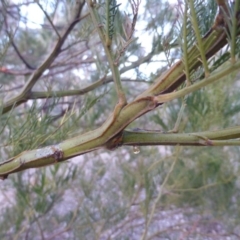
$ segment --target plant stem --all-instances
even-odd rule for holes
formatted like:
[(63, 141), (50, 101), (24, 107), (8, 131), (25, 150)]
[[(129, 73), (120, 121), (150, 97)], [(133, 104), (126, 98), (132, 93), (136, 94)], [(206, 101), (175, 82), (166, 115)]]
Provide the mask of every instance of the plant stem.
[(87, 0), (87, 5), (88, 3), (89, 10), (93, 23), (97, 30), (101, 41), (103, 45), (106, 55), (110, 68), (111, 69), (114, 82), (116, 91), (118, 96), (119, 103), (124, 106), (127, 102), (126, 98), (121, 82), (120, 75), (118, 67), (114, 64), (114, 60), (112, 52), (110, 47), (109, 47), (103, 32), (102, 27), (100, 24), (98, 14), (95, 9), (95, 6), (91, 4), (91, 0)]
[(195, 9), (194, 5), (193, 0), (189, 0), (190, 9), (191, 13), (191, 19), (192, 23), (195, 33), (197, 41), (198, 46), (197, 46), (201, 56), (201, 60), (205, 71), (205, 76), (208, 77), (209, 73), (208, 65), (207, 62), (205, 52), (205, 50), (202, 39), (199, 29), (199, 25), (197, 21), (197, 18)]

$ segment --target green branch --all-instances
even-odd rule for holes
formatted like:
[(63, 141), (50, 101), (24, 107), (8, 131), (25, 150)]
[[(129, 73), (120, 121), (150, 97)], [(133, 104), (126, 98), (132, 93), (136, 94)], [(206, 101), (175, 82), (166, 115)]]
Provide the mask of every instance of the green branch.
[(171, 100), (186, 96), (188, 94), (198, 90), (225, 77), (236, 72), (237, 71), (239, 71), (240, 65), (240, 61), (239, 61), (234, 64), (231, 64), (223, 69), (222, 69), (218, 71), (207, 78), (196, 83), (190, 86), (184, 88), (176, 92), (160, 95), (155, 97), (155, 99), (159, 104), (171, 101)]
[(196, 146), (240, 146), (240, 130), (240, 126), (229, 128), (223, 130), (213, 131), (209, 131), (193, 133), (171, 133), (143, 131), (139, 130), (140, 131), (136, 131), (124, 130), (122, 138), (122, 145), (138, 146), (159, 145), (173, 145)]
[(197, 17), (193, 0), (189, 0), (188, 2), (189, 2), (191, 14), (191, 20), (196, 37), (197, 41), (197, 47), (200, 53), (201, 59), (201, 61), (203, 65), (205, 72), (205, 73), (206, 78), (209, 74), (209, 71), (207, 62), (205, 54), (206, 52), (205, 47), (203, 43), (203, 42), (199, 29), (199, 25), (197, 21)]
[(231, 34), (231, 59), (233, 63), (237, 60), (235, 58), (236, 50), (236, 38), (238, 30), (237, 31), (238, 19), (234, 16), (237, 16), (238, 13), (239, 15), (240, 0), (236, 0), (235, 2), (234, 0), (234, 8), (233, 15), (231, 19), (232, 19)]
[(185, 68), (184, 72), (186, 76), (186, 79), (187, 85), (190, 85), (190, 79), (189, 62), (188, 54), (187, 37), (188, 32), (187, 29), (187, 13), (188, 7), (187, 9), (187, 4), (185, 4), (184, 15), (183, 21), (184, 19), (183, 26), (183, 41), (184, 39), (183, 46), (183, 60)]
[[(114, 65), (111, 53), (109, 49), (104, 43), (104, 35), (98, 23), (94, 8), (91, 1), (88, 1), (91, 16), (98, 31), (104, 46), (112, 72), (120, 102), (116, 106), (114, 111), (101, 127), (92, 131), (85, 133), (64, 141), (59, 144), (24, 152), (1, 164), (0, 165), (0, 177), (5, 178), (11, 173), (21, 171), (25, 169), (45, 166), (66, 160), (72, 157), (79, 155), (101, 148), (113, 149), (122, 144), (125, 145), (149, 144), (170, 145), (174, 144), (191, 145), (221, 146), (226, 145), (240, 145), (238, 140), (231, 140), (239, 137), (239, 128), (225, 130), (217, 132), (206, 132), (187, 134), (169, 134), (135, 133), (124, 132), (125, 128), (136, 119), (148, 112), (153, 110), (160, 104), (186, 95), (220, 79), (240, 69), (240, 61), (230, 65), (222, 69), (201, 81), (176, 92), (165, 94), (162, 93), (175, 90), (186, 78), (182, 61), (177, 62), (174, 66), (167, 71), (147, 90), (139, 96), (132, 102), (124, 106), (125, 102), (125, 96), (122, 90), (118, 68)], [(214, 54), (226, 44), (226, 35), (224, 31), (212, 31), (210, 35), (202, 40), (206, 50), (207, 59)], [(190, 50), (188, 55), (191, 61), (189, 61), (190, 69), (195, 69), (202, 63), (198, 60), (199, 54), (197, 47), (193, 46)], [(158, 137), (169, 137), (160, 141)]]
[[(186, 80), (185, 70), (184, 59), (180, 60), (158, 78), (155, 83), (150, 86), (147, 90), (137, 97), (138, 98), (151, 95), (152, 96), (162, 93), (166, 92), (170, 92), (174, 90), (181, 84)], [(213, 31), (208, 37), (203, 40), (204, 49), (206, 49), (208, 58), (211, 57), (227, 43), (226, 36), (223, 31), (218, 31), (220, 32)], [(194, 45), (188, 52), (189, 72), (194, 70), (201, 65), (201, 61), (199, 61), (200, 54), (196, 45)]]
[(106, 40), (103, 30), (102, 26), (100, 24), (99, 17), (94, 5), (93, 5), (91, 0), (87, 0), (87, 2), (90, 14), (94, 25), (98, 32), (99, 36), (104, 48), (109, 65), (112, 72), (112, 74), (114, 81), (115, 86), (119, 101), (122, 105), (125, 105), (127, 102), (126, 98), (121, 82), (120, 75), (118, 67), (114, 64), (114, 61), (113, 54)]

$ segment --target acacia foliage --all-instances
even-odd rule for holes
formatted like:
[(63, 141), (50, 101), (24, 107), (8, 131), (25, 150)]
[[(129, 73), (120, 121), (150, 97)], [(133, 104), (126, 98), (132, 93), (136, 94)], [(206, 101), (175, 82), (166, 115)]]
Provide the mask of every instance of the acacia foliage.
[[(197, 148), (176, 146), (178, 147), (141, 147), (139, 154), (135, 155), (136, 149), (123, 147), (111, 152), (105, 150), (89, 153), (78, 159), (41, 169), (33, 169), (13, 175), (2, 184), (3, 200), (5, 204), (2, 209), (1, 235), (3, 239), (137, 239), (152, 239), (200, 237), (238, 237), (239, 218), (238, 197), (238, 147)], [(1, 1), (2, 16), (1, 27), (3, 39), (1, 43), (1, 96), (3, 104), (9, 98), (19, 94), (28, 80), (52, 52), (60, 34), (68, 33), (56, 57), (47, 70), (38, 78), (29, 95), (25, 96), (17, 105), (16, 100), (1, 118), (2, 147), (1, 154), (2, 159), (7, 159), (27, 150), (34, 149), (60, 142), (75, 135), (101, 126), (115, 106), (117, 99), (112, 79), (113, 77), (101, 41), (93, 24), (86, 5), (82, 5), (81, 12), (76, 12), (75, 1), (37, 2), (25, 2), (21, 5)], [(135, 33), (131, 39), (123, 27), (132, 8), (130, 3), (113, 7), (115, 20), (110, 26), (112, 46), (115, 56), (119, 61), (119, 69), (124, 91), (130, 101), (144, 91), (156, 78), (184, 55), (184, 5), (179, 2), (174, 5), (157, 1), (142, 1), (139, 7)], [(169, 131), (173, 129), (184, 106), (184, 110), (178, 127), (180, 132), (194, 132), (215, 130), (237, 125), (239, 120), (238, 79), (236, 74), (231, 74), (215, 84), (195, 92), (181, 99), (177, 99), (161, 106), (133, 122), (129, 127), (156, 130)], [(196, 10), (199, 31), (202, 36), (210, 29), (217, 11), (216, 1), (192, 1)], [(30, 19), (22, 14), (22, 7), (30, 4), (37, 7), (44, 16), (44, 22), (30, 27)], [(208, 66), (219, 69), (224, 68), (230, 47), (226, 46), (208, 61)], [(187, 48), (190, 49), (197, 40), (192, 21), (188, 18), (185, 23)], [(204, 67), (200, 66), (190, 73), (192, 84), (204, 79)], [(102, 27), (106, 27), (106, 3), (99, 1), (98, 10)], [(76, 24), (71, 21), (74, 14), (79, 14)], [(147, 39), (148, 45), (142, 44), (146, 41), (144, 35)], [(135, 17), (131, 14), (130, 21)]]

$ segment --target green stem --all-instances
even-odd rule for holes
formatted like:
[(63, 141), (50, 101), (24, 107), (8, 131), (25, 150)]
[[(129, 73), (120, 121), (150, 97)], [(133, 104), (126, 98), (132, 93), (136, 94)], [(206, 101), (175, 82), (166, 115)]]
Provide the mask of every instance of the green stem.
[(198, 90), (203, 87), (207, 86), (207, 85), (217, 81), (230, 74), (232, 74), (237, 71), (239, 71), (240, 65), (240, 61), (236, 62), (236, 63), (226, 67), (224, 70), (221, 70), (213, 74), (207, 78), (192, 85), (180, 90), (176, 92), (160, 95), (155, 97), (155, 99), (159, 104), (162, 103), (170, 101), (174, 99), (182, 97), (188, 94)]
[(191, 84), (190, 81), (190, 74), (188, 60), (189, 59), (188, 54), (187, 37), (187, 8), (188, 10), (187, 5), (187, 3), (185, 3), (184, 17), (183, 28), (183, 40), (184, 38), (183, 47), (183, 54), (184, 52), (183, 60), (185, 68), (186, 81), (188, 86)]
[(182, 119), (183, 118), (184, 110), (186, 106), (186, 98), (185, 96), (182, 100), (182, 104), (180, 109), (178, 115), (176, 122), (173, 129), (168, 132), (177, 133), (179, 131), (179, 127)]
[(236, 40), (237, 30), (238, 20), (236, 16), (239, 10), (239, 8), (240, 0), (236, 0), (235, 2), (234, 0), (234, 16), (232, 16), (232, 20), (231, 35), (231, 58), (233, 64), (235, 62), (236, 46)]
[(172, 163), (168, 172), (161, 186), (160, 187), (157, 197), (153, 204), (150, 214), (147, 220), (144, 232), (141, 238), (141, 240), (145, 240), (146, 239), (149, 228), (149, 226), (153, 219), (155, 212), (156, 214), (156, 209), (161, 198), (162, 197), (164, 188), (167, 183), (168, 180), (175, 166), (178, 159), (179, 153), (179, 147), (177, 147), (176, 152), (173, 163)]
[[(174, 64), (171, 68), (166, 71), (157, 79), (155, 83), (151, 85), (148, 89), (137, 97), (137, 99), (138, 99), (145, 96), (150, 96), (157, 95), (163, 92), (166, 92), (171, 91), (176, 89), (175, 85), (180, 85), (186, 78), (186, 76), (184, 72), (185, 67), (183, 62), (184, 61), (180, 60), (178, 62)], [(221, 45), (223, 40), (224, 46), (225, 44), (225, 37), (224, 32), (216, 32), (214, 31), (213, 33), (203, 40), (203, 42), (204, 48), (208, 50), (209, 54), (208, 58), (209, 57), (211, 57), (218, 50)], [(202, 64), (199, 60), (200, 55), (196, 45), (194, 45), (189, 51), (188, 53), (189, 71), (191, 71), (195, 69)]]
[(122, 143), (124, 145), (137, 146), (160, 145), (173, 145), (196, 146), (240, 146), (240, 140), (236, 138), (240, 138), (240, 126), (229, 128), (223, 130), (192, 133), (162, 133), (164, 132), (156, 133), (158, 132), (133, 131), (125, 130), (123, 134)]
[(207, 62), (205, 52), (205, 50), (202, 39), (199, 29), (199, 25), (197, 21), (197, 18), (195, 9), (193, 0), (190, 0), (188, 1), (190, 6), (191, 16), (192, 23), (195, 33), (197, 41), (198, 47), (198, 49), (200, 53), (203, 66), (205, 70), (205, 76), (207, 77), (209, 75), (209, 71)]
[(127, 102), (126, 98), (121, 82), (120, 75), (118, 67), (114, 64), (114, 60), (112, 52), (107, 43), (101, 26), (100, 25), (98, 14), (96, 11), (94, 5), (93, 7), (90, 0), (87, 0), (87, 5), (88, 3), (89, 10), (93, 23), (97, 30), (101, 41), (103, 45), (110, 68), (111, 69), (114, 82), (115, 86), (119, 101), (122, 105), (125, 105)]

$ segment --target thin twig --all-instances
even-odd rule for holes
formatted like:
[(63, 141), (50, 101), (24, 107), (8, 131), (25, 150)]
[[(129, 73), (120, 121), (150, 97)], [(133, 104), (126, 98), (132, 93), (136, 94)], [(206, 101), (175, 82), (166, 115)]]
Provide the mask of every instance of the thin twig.
[(175, 158), (172, 164), (171, 165), (169, 170), (159, 190), (158, 195), (153, 205), (151, 210), (150, 215), (147, 220), (145, 227), (145, 229), (141, 238), (141, 240), (145, 240), (147, 236), (149, 226), (153, 219), (154, 215), (156, 211), (157, 205), (159, 202), (161, 198), (163, 193), (163, 189), (165, 186), (171, 174), (178, 159), (180, 147), (178, 145), (176, 148), (176, 153), (174, 158)]
[(37, 68), (35, 67), (34, 67), (30, 64), (27, 62), (18, 49), (14, 42), (13, 37), (11, 37), (8, 31), (6, 31), (8, 35), (12, 45), (15, 51), (19, 57), (26, 66), (27, 68), (31, 70), (35, 70)]
[(3, 12), (4, 22), (6, 30), (5, 31), (9, 38), (10, 42), (18, 56), (26, 66), (28, 68), (32, 70), (35, 70), (36, 68), (32, 66), (32, 65), (27, 62), (20, 52), (14, 41), (14, 34), (11, 34), (9, 30), (7, 29), (9, 28), (7, 20), (6, 13), (8, 13), (7, 8), (6, 10), (7, 6), (3, 6), (5, 7), (5, 12)]
[(42, 11), (52, 27), (57, 35), (59, 39), (61, 39), (61, 35), (59, 33), (57, 29), (53, 23), (50, 17), (47, 12), (46, 12), (42, 6), (39, 1), (36, 1), (37, 4)]

